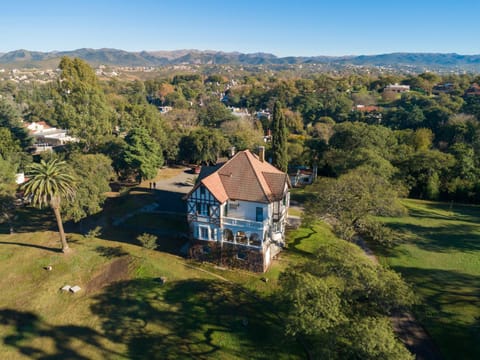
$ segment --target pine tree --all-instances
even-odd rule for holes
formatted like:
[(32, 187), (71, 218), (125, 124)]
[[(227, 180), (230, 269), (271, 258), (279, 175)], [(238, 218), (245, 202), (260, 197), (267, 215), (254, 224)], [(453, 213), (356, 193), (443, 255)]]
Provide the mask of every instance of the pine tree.
[(277, 101), (274, 105), (273, 112), (272, 135), (272, 151), (273, 165), (279, 169), (283, 171), (287, 171), (288, 164), (287, 149), (287, 131), (285, 119), (284, 115), (282, 111), (280, 102)]

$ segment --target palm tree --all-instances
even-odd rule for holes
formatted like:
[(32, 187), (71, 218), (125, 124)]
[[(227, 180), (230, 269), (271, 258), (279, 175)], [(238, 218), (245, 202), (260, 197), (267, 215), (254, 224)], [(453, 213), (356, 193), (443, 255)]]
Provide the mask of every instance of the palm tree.
[(46, 162), (42, 159), (40, 163), (35, 163), (29, 166), (27, 170), (29, 181), (24, 184), (24, 192), (26, 197), (31, 196), (32, 205), (42, 209), (48, 205), (52, 208), (56, 218), (63, 252), (67, 252), (69, 249), (64, 230), (60, 212), (61, 199), (71, 200), (75, 196), (74, 178), (70, 173), (65, 161), (59, 161), (57, 158)]

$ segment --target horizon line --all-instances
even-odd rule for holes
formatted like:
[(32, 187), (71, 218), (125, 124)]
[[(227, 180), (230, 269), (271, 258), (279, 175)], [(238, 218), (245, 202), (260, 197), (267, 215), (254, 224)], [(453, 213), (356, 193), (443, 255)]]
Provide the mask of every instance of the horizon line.
[(80, 50), (91, 50), (95, 51), (110, 50), (122, 51), (132, 53), (140, 53), (144, 52), (148, 53), (163, 52), (169, 52), (194, 51), (206, 53), (210, 52), (215, 53), (252, 55), (255, 54), (262, 54), (275, 56), (277, 58), (299, 57), (302, 58), (323, 57), (340, 58), (366, 56), (374, 56), (400, 54), (445, 55), (474, 56), (480, 56), (480, 53), (469, 53), (447, 52), (437, 52), (427, 51), (423, 52), (419, 51), (396, 51), (388, 52), (368, 53), (354, 54), (332, 55), (321, 54), (313, 55), (278, 55), (274, 53), (266, 51), (259, 51), (245, 52), (238, 50), (227, 51), (225, 50), (201, 49), (195, 48), (186, 49), (188, 48), (168, 50), (164, 49), (148, 50), (128, 50), (120, 48), (106, 47), (97, 48), (89, 47), (81, 47), (79, 48), (64, 50), (32, 50), (23, 48), (19, 48), (12, 50), (4, 51), (0, 51), (0, 56), (13, 52), (22, 51), (48, 53), (72, 52)]

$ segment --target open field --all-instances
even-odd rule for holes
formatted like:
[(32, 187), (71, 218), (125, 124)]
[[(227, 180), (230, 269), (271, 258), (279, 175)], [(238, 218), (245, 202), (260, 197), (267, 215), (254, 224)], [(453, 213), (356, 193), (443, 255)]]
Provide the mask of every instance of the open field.
[[(179, 257), (161, 252), (143, 249), (138, 246), (106, 239), (88, 238), (75, 234), (69, 235), (73, 252), (66, 255), (60, 253), (57, 233), (47, 230), (34, 233), (22, 233), (0, 236), (0, 270), (3, 275), (0, 284), (0, 359), (56, 357), (61, 358), (117, 359), (126, 358), (177, 358), (188, 357), (225, 359), (246, 358), (302, 358), (301, 346), (284, 336), (281, 320), (275, 314), (274, 304), (265, 295), (272, 284), (259, 280), (264, 275), (240, 273), (237, 277), (234, 271), (221, 271), (231, 282), (224, 281), (213, 275), (195, 268), (199, 264), (191, 263)], [(80, 286), (82, 290), (76, 294), (61, 292), (59, 288), (67, 284)], [(50, 265), (54, 270), (48, 271), (43, 268)], [(163, 285), (160, 277), (164, 277), (168, 280)]]
[[(87, 238), (77, 231), (82, 227), (67, 226), (70, 230), (68, 236), (72, 252), (62, 255), (51, 212), (27, 208), (20, 209), (15, 226), (15, 234), (9, 234), (8, 227), (0, 226), (0, 310), (0, 359), (86, 358), (91, 359), (168, 358), (262, 359), (277, 358), (281, 359), (304, 358), (303, 348), (295, 341), (284, 335), (283, 323), (276, 310), (275, 299), (269, 296), (278, 288), (276, 279), (287, 263), (278, 261), (267, 275), (217, 269), (213, 265), (195, 263), (175, 255), (183, 243), (181, 239), (159, 236), (157, 243), (161, 251), (153, 251), (141, 248), (135, 239), (141, 229), (155, 226), (168, 232), (185, 230), (185, 223), (167, 214), (161, 222), (151, 214), (129, 218), (124, 227), (113, 227), (108, 219), (134, 211), (145, 205), (161, 200), (166, 193), (151, 191), (140, 186), (120, 197), (112, 197), (103, 213), (85, 221), (82, 233), (98, 224), (103, 226), (100, 237)], [(80, 285), (82, 290), (76, 294), (60, 291), (61, 286), (68, 285)], [(170, 173), (159, 173), (159, 181), (177, 177), (182, 170), (175, 170)], [(138, 226), (137, 230), (127, 230), (129, 225)], [(262, 281), (263, 277), (272, 278), (269, 282)], [(45, 270), (46, 266), (53, 266), (51, 271)]]
[(376, 249), (377, 254), (381, 254), (381, 260), (403, 275), (407, 281), (413, 284), (421, 302), (416, 311), (417, 317), (424, 325), (447, 359), (480, 359), (480, 207), (474, 206), (411, 200), (405, 200), (404, 205), (409, 209), (409, 216), (400, 218), (385, 218), (385, 222), (399, 233), (401, 244), (383, 253)]

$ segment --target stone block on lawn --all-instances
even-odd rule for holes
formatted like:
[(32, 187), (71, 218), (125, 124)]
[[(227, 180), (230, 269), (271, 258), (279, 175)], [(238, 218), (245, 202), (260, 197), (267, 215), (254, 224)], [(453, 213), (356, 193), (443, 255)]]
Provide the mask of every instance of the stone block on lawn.
[(61, 290), (64, 291), (69, 291), (71, 290), (71, 286), (70, 285), (66, 285), (62, 287)]
[(70, 290), (71, 292), (75, 293), (81, 290), (81, 288), (77, 285), (70, 288)]

